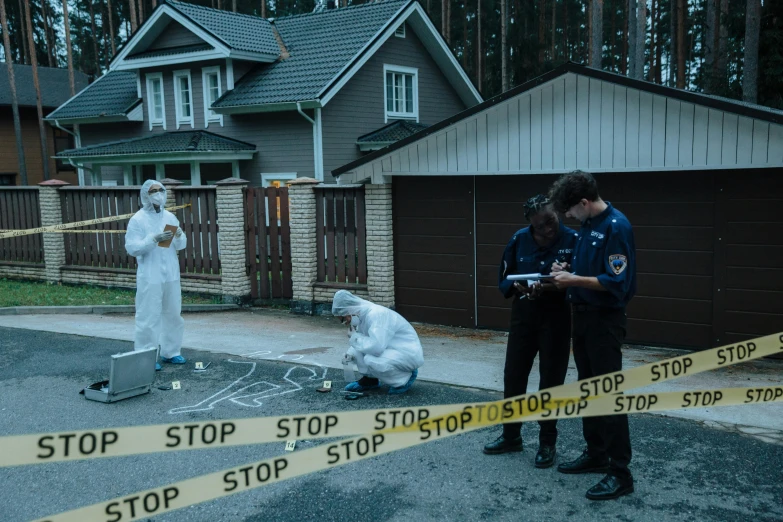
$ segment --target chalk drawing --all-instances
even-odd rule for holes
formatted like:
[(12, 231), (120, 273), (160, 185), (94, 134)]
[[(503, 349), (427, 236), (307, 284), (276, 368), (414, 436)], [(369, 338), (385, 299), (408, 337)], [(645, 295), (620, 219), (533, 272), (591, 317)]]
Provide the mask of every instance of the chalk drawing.
[(260, 376), (253, 376), (256, 369), (256, 363), (243, 361), (228, 360), (229, 363), (251, 365), (249, 372), (226, 387), (195, 405), (179, 407), (169, 410), (168, 414), (176, 414), (212, 410), (219, 403), (226, 401), (242, 406), (256, 408), (262, 406), (264, 400), (274, 397), (299, 391), (303, 389), (302, 384), (312, 381), (320, 381), (326, 378), (328, 368), (318, 368), (318, 372), (310, 367), (296, 366), (288, 369), (283, 379), (287, 384), (280, 385), (263, 380), (254, 380)]

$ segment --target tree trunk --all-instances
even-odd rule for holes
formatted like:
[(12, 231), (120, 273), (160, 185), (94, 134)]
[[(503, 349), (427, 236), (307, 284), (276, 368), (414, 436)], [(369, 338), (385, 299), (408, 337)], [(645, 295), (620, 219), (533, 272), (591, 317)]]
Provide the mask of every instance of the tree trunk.
[(62, 0), (63, 12), (63, 16), (65, 35), (66, 52), (67, 58), (67, 63), (69, 78), (70, 95), (75, 96), (75, 86), (71, 39), (70, 32), (70, 22), (69, 18), (67, 0)]
[(556, 0), (551, 0), (552, 4), (551, 34), (551, 43), (550, 60), (553, 61), (556, 59), (556, 44), (555, 46), (556, 38)]
[(685, 34), (686, 0), (677, 0), (677, 68), (676, 87), (680, 89), (684, 89), (686, 80), (685, 41)]
[[(136, 9), (136, 4), (135, 0), (129, 0), (129, 11), (130, 17), (131, 33), (135, 33), (137, 28)], [(91, 4), (92, 0), (88, 0), (90, 3), (90, 10), (92, 13), (92, 6)]]
[(623, 14), (623, 44), (621, 58), (621, 74), (628, 76), (629, 37), (629, 13), (630, 13), (628, 1), (621, 3)]
[(592, 36), (591, 40), (593, 45), (592, 50), (591, 66), (598, 69), (602, 69), (603, 26), (602, 28), (603, 16), (603, 0), (592, 0)]
[(157, 5), (157, 0), (152, 0), (152, 8), (153, 10), (156, 9)]
[(564, 34), (563, 43), (563, 59), (566, 60), (571, 60), (571, 58), (569, 32), (568, 14), (567, 7), (567, 2), (563, 0), (563, 19), (564, 27), (563, 36)]
[(508, 56), (507, 39), (507, 6), (508, 0), (500, 0), (501, 20), (501, 88), (502, 92), (508, 91), (508, 81), (507, 60)]
[[(591, 61), (593, 45), (593, 38), (592, 23), (593, 19), (592, 6), (592, 0), (587, 0), (587, 9), (586, 14), (587, 20), (588, 44), (586, 51), (586, 64), (591, 66)], [(581, 42), (581, 36), (580, 39)]]
[[(110, 33), (111, 44), (111, 48), (112, 58), (116, 53), (115, 36), (114, 31), (113, 12), (111, 0), (107, 0), (108, 18), (109, 29)], [(155, 0), (153, 0), (153, 10), (155, 7)], [(64, 4), (67, 0), (63, 0)]]
[[(98, 40), (95, 20), (95, 16), (93, 0), (88, 0), (90, 18), (93, 53), (93, 72), (97, 77), (100, 70), (100, 59), (98, 49)], [(136, 0), (131, 0), (131, 6), (135, 1)]]
[(47, 8), (48, 0), (41, 0), (41, 13), (44, 32), (44, 37), (46, 46), (47, 60), (47, 65), (50, 67), (56, 67), (53, 49), (54, 45), (52, 41), (50, 29), (51, 25)]
[(237, 0), (232, 0), (232, 10), (235, 14), (237, 11)]
[(627, 27), (626, 29), (627, 49), (628, 56), (627, 75), (632, 78), (636, 78), (636, 61), (637, 55), (636, 51), (637, 39), (637, 23), (636, 19), (637, 15), (637, 4), (636, 0), (628, 0), (627, 9), (628, 15), (626, 18)]
[(705, 26), (703, 30), (702, 42), (705, 48), (704, 57), (704, 66), (702, 70), (705, 77), (704, 88), (705, 92), (710, 93), (713, 89), (713, 82), (712, 77), (714, 72), (715, 62), (715, 53), (717, 49), (718, 21), (718, 17), (717, 0), (706, 0), (706, 11)]
[[(262, 0), (261, 3), (261, 16), (262, 18), (266, 18), (267, 16), (266, 12), (267, 10), (266, 0)], [(428, 6), (428, 11), (429, 9), (429, 4)]]
[(545, 0), (541, 0), (539, 4), (539, 29), (538, 33), (539, 61), (539, 67), (542, 66), (545, 61), (546, 44), (545, 40), (546, 36), (546, 29), (545, 4)]
[(661, 28), (661, 4), (656, 0), (656, 21), (655, 25), (656, 37), (656, 56), (655, 83), (662, 84), (662, 52), (663, 50)]
[(138, 0), (138, 7), (137, 11), (138, 21), (138, 25), (141, 26), (144, 22), (144, 5), (143, 0)]
[(441, 33), (445, 40), (448, 42), (446, 26), (447, 14), (447, 6), (448, 0), (441, 0)]
[(467, 1), (463, 5), (465, 11), (461, 17), (462, 19), (462, 66), (467, 73), (468, 69), (468, 32), (467, 28), (468, 8)]
[(446, 6), (447, 5), (446, 28), (447, 40), (450, 46), (452, 42), (451, 25), (451, 8), (452, 2), (447, 0)]
[(716, 89), (724, 89), (727, 79), (727, 57), (728, 51), (727, 47), (728, 35), (727, 25), (728, 21), (728, 0), (720, 0), (719, 9), (720, 7), (718, 26), (718, 37), (717, 54), (715, 58), (715, 71), (713, 77)]
[(3, 44), (12, 104), (12, 109), (17, 151), (21, 185), (28, 185), (20, 116), (19, 113), (14, 73), (9, 34), (9, 27), (7, 22), (6, 13), (5, 0), (0, 0), (0, 25), (2, 29)]
[(27, 40), (25, 27), (24, 20), (24, 11), (22, 3), (22, 0), (18, 0), (19, 12), (19, 32), (21, 43), (21, 47), (22, 53), (21, 60), (23, 64), (30, 64), (29, 51), (27, 45)]
[(102, 38), (104, 49), (104, 68), (108, 71), (110, 59), (109, 52), (109, 47), (108, 36), (106, 28), (106, 16), (107, 8), (105, 4), (101, 6), (102, 8), (101, 16)]
[(633, 77), (640, 80), (644, 78), (645, 53), (646, 41), (646, 24), (647, 16), (646, 3), (640, 0), (637, 4), (636, 22), (637, 26), (635, 33), (636, 33), (635, 56), (634, 61), (635, 65)]
[(676, 13), (678, 0), (670, 0), (669, 11), (670, 24), (669, 25), (669, 39), (668, 58), (667, 62), (668, 68), (667, 81), (667, 85), (671, 87), (674, 85), (676, 70), (675, 64), (677, 53), (676, 21), (677, 19)]
[(45, 125), (43, 119), (42, 101), (38, 73), (38, 67), (36, 54), (34, 51), (35, 47), (33, 37), (30, 8), (30, 0), (24, 0), (25, 10), (25, 17), (28, 39), (28, 45), (31, 50), (31, 61), (33, 80), (36, 96), (38, 120), (41, 142), (41, 146), (43, 173), (44, 180), (49, 180), (49, 157), (47, 149), (47, 141)]
[(483, 86), (483, 68), (484, 60), (482, 46), (482, 0), (477, 0), (477, 57), (476, 76), (477, 90), (481, 93)]
[(611, 40), (610, 44), (611, 60), (611, 69), (614, 73), (616, 70), (616, 51), (615, 47), (616, 43), (616, 13), (617, 9), (615, 4), (615, 0), (610, 0), (611, 10), (612, 8), (611, 23)]
[(742, 77), (743, 100), (747, 102), (757, 103), (757, 87), (759, 52), (760, 20), (760, 13), (761, 9), (760, 0), (747, 0), (745, 36), (743, 76)]

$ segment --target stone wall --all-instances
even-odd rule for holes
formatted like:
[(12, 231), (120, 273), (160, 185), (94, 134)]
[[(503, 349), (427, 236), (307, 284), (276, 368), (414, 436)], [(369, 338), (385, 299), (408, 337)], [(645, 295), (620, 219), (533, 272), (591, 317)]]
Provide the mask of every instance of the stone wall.
[(0, 263), (0, 278), (16, 279), (38, 281), (46, 281), (46, 273), (45, 266), (41, 263), (38, 267), (32, 264), (18, 263), (4, 263)]

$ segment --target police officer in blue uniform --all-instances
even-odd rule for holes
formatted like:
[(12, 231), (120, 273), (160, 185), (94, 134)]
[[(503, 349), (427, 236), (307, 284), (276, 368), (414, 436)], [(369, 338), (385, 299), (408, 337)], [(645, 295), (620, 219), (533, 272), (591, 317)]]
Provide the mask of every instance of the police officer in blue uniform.
[[(576, 171), (558, 178), (550, 190), (550, 197), (556, 209), (582, 222), (570, 267), (560, 265), (553, 267), (554, 283), (558, 288), (567, 289), (567, 299), (573, 306), (573, 349), (579, 380), (586, 379), (622, 370), (622, 346), (626, 333), (626, 306), (636, 291), (636, 260), (633, 230), (627, 218), (610, 204), (601, 199), (596, 181), (591, 174)], [(607, 473), (603, 479), (586, 493), (587, 498), (593, 500), (613, 499), (634, 492), (633, 479), (628, 467), (631, 459), (631, 447), (627, 415), (612, 416), (583, 418), (583, 433), (588, 447), (578, 459), (558, 465), (558, 471), (565, 473)]]
[[(553, 264), (570, 262), (576, 239), (576, 232), (564, 226), (546, 196), (539, 195), (527, 200), (524, 206), (524, 215), (530, 226), (519, 230), (511, 239), (505, 249), (499, 271), (499, 288), (504, 297), (512, 299), (512, 308), (504, 372), (504, 394), (506, 398), (527, 393), (527, 383), (535, 357), (539, 354), (540, 390), (563, 384), (567, 371), (570, 352), (571, 316), (565, 293), (556, 289), (552, 283), (533, 283), (506, 280), (507, 275), (536, 273), (549, 274)], [(556, 420), (540, 421), (539, 449), (535, 458), (536, 468), (547, 468), (554, 464), (557, 433)], [(521, 422), (504, 424), (502, 435), (484, 447), (484, 453), (491, 454), (522, 451)]]

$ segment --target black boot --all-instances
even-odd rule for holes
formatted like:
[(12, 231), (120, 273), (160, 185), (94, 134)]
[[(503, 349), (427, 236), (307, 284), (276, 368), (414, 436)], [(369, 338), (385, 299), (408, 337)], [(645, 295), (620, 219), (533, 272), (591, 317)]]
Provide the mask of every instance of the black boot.
[(483, 452), (486, 454), (500, 454), (510, 452), (519, 452), (523, 450), (521, 434), (513, 438), (507, 438), (503, 434), (494, 441), (485, 445)]
[(540, 445), (537, 453), (535, 459), (535, 467), (540, 469), (547, 468), (551, 467), (554, 463), (556, 452), (556, 447), (553, 445)]
[(587, 491), (586, 498), (593, 500), (609, 500), (618, 498), (624, 495), (631, 494), (634, 490), (633, 480), (631, 477), (625, 478), (621, 478), (613, 474), (609, 473), (597, 484)]
[(558, 465), (557, 470), (562, 473), (571, 474), (594, 473), (604, 473), (608, 472), (608, 460), (591, 457), (586, 450), (582, 455), (576, 459), (572, 461), (564, 463)]

